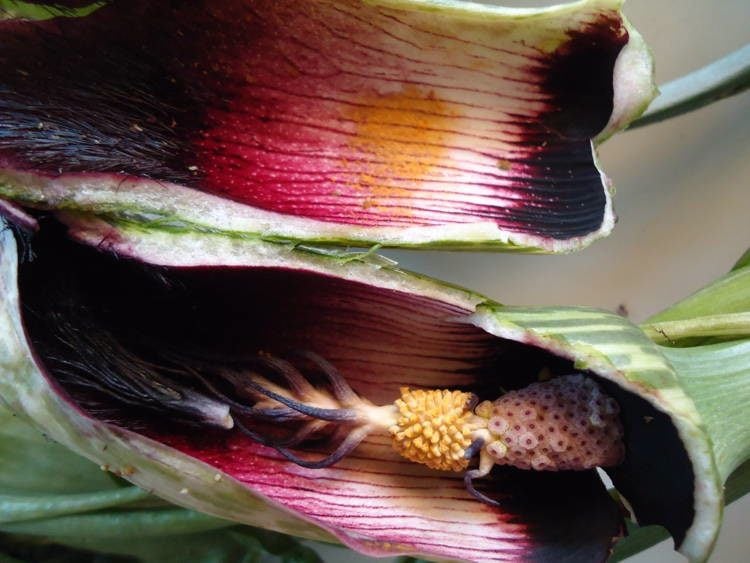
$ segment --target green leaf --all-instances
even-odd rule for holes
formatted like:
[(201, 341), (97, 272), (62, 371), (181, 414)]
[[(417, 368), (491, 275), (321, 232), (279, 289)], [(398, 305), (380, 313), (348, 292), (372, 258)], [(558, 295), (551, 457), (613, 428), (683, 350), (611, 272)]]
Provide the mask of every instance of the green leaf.
[(46, 438), (38, 431), (21, 419), (0, 407), (0, 493), (14, 495), (26, 494), (37, 495), (65, 495), (112, 490), (129, 485), (126, 482), (114, 479), (110, 473), (103, 472), (90, 462)]
[(318, 563), (322, 561), (316, 552), (312, 549), (303, 545), (292, 537), (285, 534), (264, 530), (247, 527), (237, 527), (228, 532), (231, 536), (250, 536), (258, 539), (262, 545), (263, 549), (269, 553), (278, 556), (283, 562), (290, 563)]
[(12, 557), (11, 556), (0, 553), (0, 563), (24, 563), (20, 560)]
[(740, 258), (733, 267), (731, 271), (734, 271), (750, 267), (750, 247)]
[(78, 8), (67, 8), (56, 5), (53, 1), (49, 4), (41, 4), (26, 2), (19, 0), (0, 0), (0, 21), (7, 19), (45, 20), (57, 17), (84, 17), (94, 12), (104, 6), (107, 3), (102, 1), (92, 3)]
[(128, 504), (141, 500), (149, 499), (152, 495), (136, 487), (132, 486), (124, 488), (79, 494), (63, 495), (24, 495), (0, 494), (0, 524), (10, 523), (101, 509), (116, 506)]
[(25, 562), (44, 563), (135, 563), (133, 558), (93, 552), (69, 547), (36, 538), (20, 537), (0, 534), (0, 563), (21, 563)]
[(320, 561), (316, 553), (290, 536), (241, 526), (197, 512), (178, 508), (125, 510), (115, 509), (80, 515), (73, 515), (0, 525), (0, 531), (19, 537), (38, 537), (70, 547), (103, 553), (132, 556), (145, 563), (195, 561), (203, 563), (225, 563), (257, 561), (266, 554), (276, 555), (278, 561), (293, 563), (316, 563)]
[(695, 346), (750, 337), (750, 250), (747, 250), (728, 274), (683, 300), (648, 319), (641, 327), (653, 341), (666, 346)]
[(707, 317), (750, 312), (750, 256), (747, 252), (729, 273), (713, 283), (665, 310), (647, 319), (646, 324), (650, 325), (670, 321), (686, 321), (701, 317)]
[(640, 527), (629, 521), (627, 525), (628, 536), (616, 544), (614, 551), (608, 560), (608, 563), (615, 563), (638, 553), (669, 537), (668, 533), (662, 526), (652, 526)]
[[(293, 560), (278, 556), (270, 558), (260, 539), (263, 532), (237, 534), (228, 530), (174, 536), (167, 535), (157, 538), (147, 538), (140, 540), (117, 538), (104, 539), (98, 538), (57, 538), (54, 543), (47, 542), (43, 544), (26, 536), (11, 536), (10, 539), (28, 551), (35, 547), (33, 560), (47, 563), (67, 561), (73, 562), (88, 561), (99, 563), (119, 563), (123, 561), (136, 561), (140, 563), (181, 563), (185, 561), (204, 563), (248, 563), (260, 561), (273, 561), (284, 562)], [(289, 538), (289, 545), (300, 545), (293, 538)], [(97, 554), (95, 558), (83, 559), (86, 554)], [(307, 561), (316, 562), (320, 560), (312, 558)], [(48, 553), (40, 552), (45, 546)], [(64, 554), (66, 559), (58, 558)], [(42, 556), (49, 555), (49, 559)]]
[(321, 561), (314, 551), (290, 536), (243, 526), (192, 511), (174, 507), (167, 509), (153, 507), (166, 505), (163, 501), (99, 469), (96, 465), (46, 438), (26, 422), (0, 407), (0, 530), (6, 534), (0, 540), (0, 563), (15, 563), (19, 561), (36, 561), (42, 563), (85, 562), (120, 563), (133, 557), (144, 563), (180, 563), (184, 561), (199, 561), (203, 563), (228, 563), (257, 561), (271, 553), (276, 561), (292, 563), (316, 563)]
[(149, 509), (131, 511), (109, 510), (102, 512), (79, 514), (4, 524), (0, 525), (0, 531), (19, 534), (36, 535), (55, 538), (74, 537), (81, 536), (84, 529), (86, 538), (102, 538), (139, 539), (178, 534), (190, 534), (209, 530), (225, 528), (234, 524), (196, 511), (175, 508)]

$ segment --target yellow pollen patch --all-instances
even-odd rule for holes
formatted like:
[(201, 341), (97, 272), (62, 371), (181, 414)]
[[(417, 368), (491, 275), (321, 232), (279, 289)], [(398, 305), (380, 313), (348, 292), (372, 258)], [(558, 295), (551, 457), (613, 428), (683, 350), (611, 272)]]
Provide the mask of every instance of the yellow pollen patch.
[(465, 458), (465, 452), (472, 441), (472, 433), (477, 427), (473, 413), (467, 407), (472, 397), (470, 393), (445, 390), (413, 390), (401, 388), (401, 396), (394, 404), (398, 410), (397, 422), (389, 428), (393, 441), (393, 448), (405, 458), (426, 465), (430, 468), (460, 472), (466, 469), (470, 460)]
[[(425, 92), (414, 86), (408, 86), (400, 91), (388, 94), (372, 94), (362, 95), (357, 99), (358, 105), (346, 110), (344, 117), (354, 122), (356, 129), (348, 145), (366, 162), (342, 163), (345, 169), (356, 167), (357, 172), (352, 187), (363, 196), (363, 207), (368, 208), (376, 207), (389, 198), (402, 198), (412, 196), (419, 183), (434, 173), (435, 169), (444, 162), (452, 124), (459, 115), (452, 103), (437, 98), (432, 92)], [(408, 205), (399, 209), (400, 213), (409, 213)]]

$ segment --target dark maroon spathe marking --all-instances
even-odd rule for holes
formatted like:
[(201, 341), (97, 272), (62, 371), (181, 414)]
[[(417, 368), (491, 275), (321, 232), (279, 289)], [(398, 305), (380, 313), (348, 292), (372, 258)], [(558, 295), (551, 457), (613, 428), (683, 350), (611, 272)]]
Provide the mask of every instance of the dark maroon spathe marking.
[(615, 63), (620, 52), (627, 43), (629, 35), (621, 19), (604, 14), (580, 29), (568, 31), (569, 39), (540, 67), (540, 73), (543, 77), (544, 90), (550, 93), (552, 111), (543, 117), (542, 122), (565, 139), (576, 140), (588, 140), (604, 129), (612, 113), (614, 92), (613, 77)]

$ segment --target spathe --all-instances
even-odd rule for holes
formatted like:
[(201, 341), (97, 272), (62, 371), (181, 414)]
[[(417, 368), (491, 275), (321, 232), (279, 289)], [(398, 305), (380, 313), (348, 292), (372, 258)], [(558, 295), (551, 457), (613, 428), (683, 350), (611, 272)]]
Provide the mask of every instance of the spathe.
[(249, 2), (187, 3), (117, 1), (39, 21), (15, 19), (0, 22), (0, 195), (35, 206), (93, 211), (153, 224), (274, 239), (342, 244), (561, 252), (577, 249), (610, 232), (614, 224), (609, 179), (598, 169), (593, 144), (619, 130), (643, 110), (654, 94), (651, 59), (641, 38), (621, 15), (619, 0), (592, 0), (540, 10), (507, 9), (459, 2), (322, 0)]

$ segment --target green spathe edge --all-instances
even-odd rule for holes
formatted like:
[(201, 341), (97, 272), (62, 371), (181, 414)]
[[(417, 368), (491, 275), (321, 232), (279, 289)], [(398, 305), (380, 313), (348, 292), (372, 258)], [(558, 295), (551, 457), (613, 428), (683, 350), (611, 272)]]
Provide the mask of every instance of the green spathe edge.
[[(588, 369), (637, 394), (670, 416), (691, 458), (696, 479), (696, 516), (679, 551), (694, 560), (705, 560), (713, 546), (721, 520), (722, 498), (719, 476), (713, 461), (711, 446), (692, 401), (681, 389), (674, 371), (658, 348), (636, 327), (618, 315), (586, 308), (508, 308), (468, 291), (404, 271), (364, 255), (364, 260), (349, 254), (321, 253), (305, 248), (217, 236), (153, 231), (130, 225), (106, 224), (99, 220), (77, 216), (66, 217), (74, 237), (93, 245), (105, 240), (116, 240), (122, 251), (161, 265), (182, 265), (215, 264), (278, 267), (305, 270), (434, 299), (475, 312), (465, 320), (494, 335), (538, 346), (575, 362), (582, 369)], [(54, 440), (173, 503), (217, 516), (298, 536), (330, 541), (333, 530), (326, 532), (254, 494), (227, 475), (141, 436), (94, 421), (75, 412), (56, 395), (34, 362), (21, 323), (16, 282), (17, 259), (15, 242), (9, 229), (0, 234), (0, 277), (2, 306), (0, 310), (0, 392), (10, 408), (31, 421)]]

